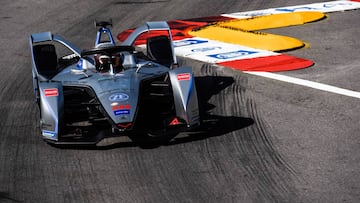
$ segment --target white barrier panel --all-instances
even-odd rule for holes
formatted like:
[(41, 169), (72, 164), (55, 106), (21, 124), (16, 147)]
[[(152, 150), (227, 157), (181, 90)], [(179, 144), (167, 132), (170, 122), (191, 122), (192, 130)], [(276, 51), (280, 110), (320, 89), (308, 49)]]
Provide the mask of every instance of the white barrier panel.
[(304, 5), (292, 6), (276, 8), (272, 8), (268, 9), (252, 11), (226, 14), (222, 14), (222, 16), (233, 18), (243, 19), (244, 18), (248, 18), (256, 16), (261, 16), (275, 14), (276, 14), (305, 11), (314, 11), (326, 13), (340, 11), (359, 9), (360, 7), (360, 2), (343, 0), (341, 1), (334, 1), (319, 3), (308, 4)]
[(176, 54), (183, 57), (186, 57), (210, 63), (218, 63), (235, 60), (254, 58), (268, 56), (281, 55), (274, 52), (263, 50), (256, 49), (244, 46), (215, 41), (202, 38), (188, 38), (182, 40), (174, 41), (175, 49)]

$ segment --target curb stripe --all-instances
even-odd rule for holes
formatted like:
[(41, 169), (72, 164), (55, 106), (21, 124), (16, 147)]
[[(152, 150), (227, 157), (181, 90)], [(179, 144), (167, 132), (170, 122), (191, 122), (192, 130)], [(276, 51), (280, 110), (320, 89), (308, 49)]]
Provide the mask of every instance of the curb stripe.
[(276, 80), (290, 83), (307, 87), (337, 94), (351, 97), (360, 99), (360, 92), (355, 91), (341, 88), (329, 85), (311, 81), (306, 80), (277, 74), (266, 72), (252, 72), (246, 71), (244, 72), (253, 75), (259, 76)]
[(230, 67), (238, 70), (245, 71), (251, 71), (272, 72), (285, 71), (296, 70), (306, 68), (311, 66), (315, 63), (313, 61), (295, 57), (283, 54), (280, 55), (270, 56), (254, 58), (229, 61), (218, 63), (218, 65)]

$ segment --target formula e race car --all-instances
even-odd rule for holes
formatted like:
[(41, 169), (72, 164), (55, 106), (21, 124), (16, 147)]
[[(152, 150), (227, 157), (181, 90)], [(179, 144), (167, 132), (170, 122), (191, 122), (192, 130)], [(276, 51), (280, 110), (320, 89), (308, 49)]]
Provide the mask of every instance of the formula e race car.
[[(98, 28), (95, 46), (89, 49), (81, 50), (63, 38), (50, 32), (35, 33), (30, 35), (30, 45), (32, 57), (32, 69), (35, 98), (40, 110), (40, 126), (41, 134), (45, 141), (55, 144), (96, 144), (108, 137), (134, 136), (145, 137), (149, 139), (173, 135), (199, 125), (199, 113), (197, 96), (193, 73), (191, 67), (179, 67), (175, 54), (170, 29), (167, 23), (162, 21), (148, 22), (144, 25), (139, 27), (119, 45), (116, 44), (109, 28), (113, 23), (102, 21), (95, 24)], [(144, 47), (135, 47), (134, 42), (141, 34), (153, 31), (164, 33), (165, 34), (148, 38)]]

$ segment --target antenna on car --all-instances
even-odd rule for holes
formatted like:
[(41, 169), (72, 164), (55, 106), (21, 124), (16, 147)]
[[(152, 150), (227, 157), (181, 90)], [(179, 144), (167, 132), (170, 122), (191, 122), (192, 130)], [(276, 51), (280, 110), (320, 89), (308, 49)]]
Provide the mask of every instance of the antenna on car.
[[(116, 45), (115, 41), (110, 30), (107, 26), (113, 26), (112, 19), (109, 19), (109, 21), (99, 21), (95, 20), (94, 22), (95, 28), (100, 27), (97, 32), (97, 37), (95, 43), (95, 47), (104, 42), (108, 42), (112, 44), (112, 45)], [(108, 36), (108, 40), (104, 41), (102, 41), (102, 34), (106, 34)]]

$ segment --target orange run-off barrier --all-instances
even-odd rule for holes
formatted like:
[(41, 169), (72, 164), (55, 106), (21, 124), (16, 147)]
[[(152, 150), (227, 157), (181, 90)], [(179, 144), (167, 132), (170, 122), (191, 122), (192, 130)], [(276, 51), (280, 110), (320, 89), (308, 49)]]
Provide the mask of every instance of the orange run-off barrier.
[(189, 31), (188, 34), (192, 36), (210, 39), (233, 44), (237, 44), (254, 48), (272, 51), (284, 51), (303, 47), (305, 45), (302, 41), (292, 37), (278, 35), (261, 32), (255, 32), (258, 30), (298, 25), (316, 21), (325, 18), (325, 14), (318, 12), (295, 12), (293, 13), (275, 14), (266, 16), (262, 16), (245, 19), (234, 19), (215, 23)]

